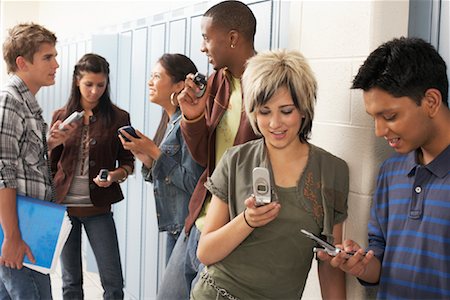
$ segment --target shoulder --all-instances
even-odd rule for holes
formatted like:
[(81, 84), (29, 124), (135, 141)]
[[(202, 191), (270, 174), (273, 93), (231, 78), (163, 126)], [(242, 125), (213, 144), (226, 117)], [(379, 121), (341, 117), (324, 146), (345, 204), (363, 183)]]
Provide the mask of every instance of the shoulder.
[(312, 158), (318, 162), (319, 162), (327, 168), (330, 168), (330, 170), (335, 170), (348, 173), (348, 166), (346, 162), (342, 159), (327, 151), (319, 147), (312, 144), (310, 144), (311, 148), (311, 152)]
[(221, 69), (220, 69), (211, 74), (208, 79), (208, 85), (209, 85), (214, 88), (218, 88), (219, 86), (223, 85), (224, 81), (227, 80), (226, 71), (227, 70), (223, 68)]
[(25, 115), (25, 105), (26, 101), (13, 85), (10, 82), (0, 90), (0, 108), (4, 111), (1, 113), (16, 113), (19, 115)]
[(230, 153), (227, 155), (235, 155), (239, 154), (250, 155), (254, 153), (256, 151), (263, 148), (264, 144), (264, 142), (263, 138), (259, 138), (261, 139), (252, 140), (245, 143), (228, 148), (227, 152)]
[(1, 101), (6, 101), (4, 100), (13, 101), (17, 103), (24, 103), (24, 100), (22, 96), (19, 92), (20, 91), (20, 87), (18, 83), (11, 78), (2, 88), (0, 91), (0, 97)]
[(113, 110), (115, 115), (120, 118), (129, 118), (129, 113), (123, 109), (122, 109), (119, 107), (113, 104), (112, 107)]
[(227, 160), (232, 164), (241, 164), (242, 162), (249, 163), (253, 162), (254, 163), (259, 163), (263, 159), (264, 153), (264, 142), (263, 138), (250, 141), (243, 144), (234, 146), (227, 149), (223, 157), (223, 158)]

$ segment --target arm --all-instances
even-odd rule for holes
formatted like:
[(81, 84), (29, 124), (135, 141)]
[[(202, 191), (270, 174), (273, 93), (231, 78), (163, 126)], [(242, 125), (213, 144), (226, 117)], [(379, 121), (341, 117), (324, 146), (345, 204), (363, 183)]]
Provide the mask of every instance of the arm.
[[(114, 130), (114, 134), (111, 135), (113, 142), (118, 144), (118, 151), (113, 159), (118, 165), (116, 169), (109, 171), (109, 173), (106, 181), (100, 181), (99, 174), (92, 180), (100, 187), (108, 187), (114, 182), (121, 183), (126, 180), (129, 175), (133, 173), (134, 169), (134, 157), (131, 151), (124, 148), (124, 142), (123, 137), (115, 135), (118, 131)], [(129, 114), (127, 112), (125, 117), (123, 118), (121, 124), (119, 124), (120, 127), (126, 124), (130, 124)], [(114, 140), (117, 138), (119, 140)], [(124, 131), (120, 131), (123, 133)]]
[(59, 130), (59, 125), (63, 122), (58, 118), (61, 118), (61, 110), (57, 110), (59, 111), (54, 112), (52, 119), (50, 130), (47, 141), (48, 146), (50, 154), (56, 147), (64, 144), (67, 139), (74, 134), (75, 129), (79, 126), (80, 122), (73, 122), (70, 124), (64, 126), (64, 130)]
[(134, 129), (139, 138), (135, 138), (130, 135), (126, 132), (122, 130), (121, 132), (131, 141), (125, 141), (125, 139), (121, 136), (119, 134), (119, 138), (122, 144), (124, 149), (131, 151), (133, 155), (141, 161), (145, 167), (150, 169), (152, 167), (154, 160), (156, 160), (160, 157), (161, 153), (160, 149), (156, 145), (152, 140), (139, 131), (140, 130)]
[[(214, 195), (209, 206), (197, 251), (197, 255), (200, 261), (206, 265), (210, 265), (222, 260), (238, 247), (251, 233), (257, 227), (263, 226), (276, 218), (280, 210), (280, 205), (277, 201), (264, 206), (255, 207), (255, 199), (251, 197), (245, 200), (246, 210), (230, 221), (229, 217), (228, 204)], [(247, 223), (244, 218), (244, 213), (246, 213)]]
[(22, 239), (18, 225), (17, 211), (16, 206), (16, 189), (4, 188), (0, 190), (0, 223), (4, 234), (4, 238), (1, 250), (0, 265), (4, 265), (7, 267), (21, 269), (23, 266), (23, 259), (26, 254), (31, 262), (35, 261), (30, 249), (26, 243)]
[(199, 178), (205, 169), (194, 161), (188, 149), (181, 136), (180, 129), (177, 133), (177, 142), (180, 146), (179, 152), (177, 156), (181, 154), (181, 160), (177, 161), (174, 156), (169, 155), (163, 151), (153, 166), (153, 175), (155, 179), (163, 180), (166, 178), (170, 178), (171, 183), (181, 190), (182, 190), (189, 194), (192, 194), (198, 182)]
[[(333, 268), (328, 261), (318, 261), (318, 271), (320, 284), (321, 288), (322, 298), (325, 299), (346, 299), (345, 273), (337, 268)], [(342, 239), (342, 230), (343, 224), (342, 223), (334, 225), (333, 230), (333, 236), (336, 243), (341, 243)]]
[(5, 126), (0, 126), (0, 143), (1, 147), (0, 154), (0, 224), (4, 234), (4, 238), (1, 249), (0, 265), (4, 265), (11, 268), (22, 268), (23, 259), (25, 254), (33, 262), (34, 258), (29, 248), (22, 239), (18, 225), (18, 219), (16, 205), (17, 169), (18, 160), (20, 156), (19, 139), (24, 136), (24, 128), (20, 125), (25, 122), (25, 114), (19, 109), (23, 106), (15, 99), (7, 95), (2, 95), (0, 98), (0, 119)]
[[(389, 201), (387, 194), (381, 193), (379, 191), (385, 190), (388, 185), (386, 180), (389, 176), (381, 176), (383, 173), (383, 167), (382, 165), (377, 183), (377, 192), (375, 192), (368, 229), (369, 241), (369, 248), (373, 249), (366, 253), (359, 244), (352, 240), (348, 240), (344, 241), (343, 245), (336, 245), (347, 252), (357, 252), (347, 260), (345, 253), (341, 253), (333, 258), (323, 253), (319, 253), (318, 257), (322, 260), (328, 260), (333, 267), (339, 268), (345, 272), (357, 277), (361, 280), (367, 283), (378, 283), (381, 273), (381, 263), (384, 254), (385, 242), (384, 233), (388, 228), (383, 228), (379, 220), (387, 219), (386, 210), (378, 210), (379, 204), (383, 205)], [(376, 257), (374, 250), (377, 252)]]
[(353, 256), (346, 260), (346, 254), (343, 252), (333, 258), (322, 251), (317, 254), (321, 261), (328, 261), (332, 267), (341, 269), (341, 270), (362, 280), (368, 283), (377, 283), (379, 280), (381, 272), (381, 264), (378, 258), (374, 256), (374, 252), (371, 250), (366, 253), (357, 243), (352, 240), (347, 240), (341, 245), (335, 245), (343, 249), (347, 252), (356, 252)]
[(206, 167), (208, 158), (207, 158), (209, 131), (205, 116), (206, 108), (206, 102), (209, 98), (212, 80), (209, 80), (206, 93), (201, 98), (197, 98), (195, 94), (198, 90), (198, 88), (192, 80), (193, 74), (187, 76), (185, 83), (185, 87), (177, 97), (183, 117), (181, 124), (182, 133), (185, 141), (192, 156), (201, 166)]

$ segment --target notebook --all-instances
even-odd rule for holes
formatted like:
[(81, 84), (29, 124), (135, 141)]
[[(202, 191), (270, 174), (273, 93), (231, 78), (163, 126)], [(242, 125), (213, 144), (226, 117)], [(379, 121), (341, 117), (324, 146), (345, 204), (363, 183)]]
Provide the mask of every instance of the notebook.
[[(24, 265), (29, 268), (40, 272), (46, 274), (53, 272), (55, 268), (61, 252), (70, 232), (72, 226), (67, 214), (65, 206), (29, 197), (17, 195), (17, 208), (19, 227), (23, 239), (31, 249), (31, 250), (36, 261), (33, 265), (25, 255), (24, 259)], [(0, 225), (0, 245), (3, 243), (4, 235)]]

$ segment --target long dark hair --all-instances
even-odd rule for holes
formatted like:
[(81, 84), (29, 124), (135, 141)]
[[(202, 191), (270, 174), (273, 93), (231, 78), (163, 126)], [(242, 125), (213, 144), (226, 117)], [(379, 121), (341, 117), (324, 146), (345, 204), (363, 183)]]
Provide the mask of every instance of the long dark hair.
[[(184, 81), (187, 75), (190, 73), (196, 74), (197, 70), (195, 64), (186, 56), (182, 54), (163, 54), (156, 63), (160, 63), (167, 73), (171, 78), (173, 83)], [(153, 140), (158, 147), (161, 143), (165, 133), (169, 119), (167, 112), (163, 108), (161, 119)]]
[(92, 73), (100, 73), (105, 75), (106, 79), (106, 88), (102, 96), (100, 97), (98, 105), (99, 112), (103, 118), (106, 126), (110, 125), (114, 113), (113, 106), (114, 106), (110, 98), (109, 64), (106, 59), (99, 55), (91, 53), (84, 55), (77, 63), (74, 68), (72, 80), (71, 94), (66, 105), (67, 116), (76, 110), (78, 111), (82, 109), (80, 101), (81, 99), (81, 95), (79, 87), (77, 83), (83, 76), (85, 72)]

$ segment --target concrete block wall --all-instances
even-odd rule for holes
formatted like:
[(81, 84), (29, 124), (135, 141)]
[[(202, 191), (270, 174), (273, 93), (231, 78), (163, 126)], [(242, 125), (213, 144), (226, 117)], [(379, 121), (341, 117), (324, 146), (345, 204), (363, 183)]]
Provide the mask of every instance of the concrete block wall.
[[(344, 227), (344, 238), (354, 239), (363, 245), (367, 245), (367, 225), (376, 178), (380, 163), (392, 153), (384, 140), (374, 136), (373, 120), (366, 114), (361, 91), (350, 90), (351, 83), (360, 66), (370, 52), (383, 42), (395, 37), (407, 35), (409, 1), (380, 1), (311, 1), (291, 2), (291, 32), (289, 48), (299, 49), (308, 59), (318, 81), (319, 89), (311, 142), (344, 159), (350, 167), (350, 187), (348, 217)], [(367, 291), (352, 276), (347, 276), (347, 299), (368, 299), (373, 291)], [(320, 299), (320, 288), (317, 276), (317, 267), (314, 263), (302, 299)]]

